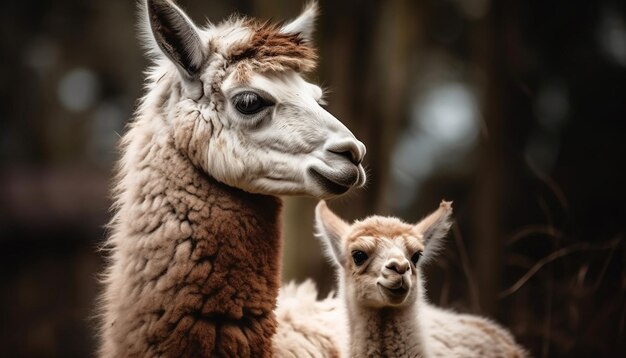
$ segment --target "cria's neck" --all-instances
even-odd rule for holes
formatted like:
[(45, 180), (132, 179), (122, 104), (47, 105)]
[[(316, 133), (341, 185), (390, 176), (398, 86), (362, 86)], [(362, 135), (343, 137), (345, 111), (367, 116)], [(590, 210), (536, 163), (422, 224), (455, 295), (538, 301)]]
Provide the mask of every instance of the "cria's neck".
[(372, 308), (352, 305), (348, 307), (350, 331), (350, 357), (429, 357), (428, 350), (424, 340), (422, 327), (419, 323), (419, 314), (416, 305), (400, 308)]

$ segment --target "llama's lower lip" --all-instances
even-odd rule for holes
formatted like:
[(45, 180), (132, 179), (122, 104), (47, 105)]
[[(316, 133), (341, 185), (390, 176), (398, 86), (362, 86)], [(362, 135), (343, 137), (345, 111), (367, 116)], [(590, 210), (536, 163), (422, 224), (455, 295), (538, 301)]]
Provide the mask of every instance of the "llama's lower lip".
[(397, 298), (401, 298), (407, 295), (408, 292), (408, 288), (406, 288), (402, 285), (396, 288), (389, 288), (379, 283), (380, 284), (378, 284), (385, 293), (393, 297)]
[[(329, 175), (325, 175), (320, 172), (314, 168), (309, 168), (308, 172), (315, 181), (326, 190), (331, 194), (338, 195), (346, 193), (353, 185), (347, 185), (341, 182), (346, 182), (346, 180), (340, 180), (333, 178)], [(356, 180), (353, 181), (356, 182)]]

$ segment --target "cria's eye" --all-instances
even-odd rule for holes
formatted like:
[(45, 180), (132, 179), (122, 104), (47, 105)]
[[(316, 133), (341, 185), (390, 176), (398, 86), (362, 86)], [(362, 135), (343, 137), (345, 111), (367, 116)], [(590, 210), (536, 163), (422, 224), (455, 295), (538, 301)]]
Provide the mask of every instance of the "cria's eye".
[(247, 91), (238, 94), (234, 96), (232, 100), (235, 107), (239, 112), (245, 115), (250, 115), (255, 114), (268, 107), (273, 105), (273, 103), (266, 100), (256, 93), (251, 91)]
[(422, 255), (422, 253), (423, 252), (419, 251), (415, 253), (414, 254), (411, 259), (414, 265), (418, 265), (417, 264), (419, 260)]
[(355, 250), (353, 251), (352, 252), (352, 256), (354, 263), (358, 266), (362, 265), (366, 260), (367, 260), (368, 256), (365, 252), (359, 250)]

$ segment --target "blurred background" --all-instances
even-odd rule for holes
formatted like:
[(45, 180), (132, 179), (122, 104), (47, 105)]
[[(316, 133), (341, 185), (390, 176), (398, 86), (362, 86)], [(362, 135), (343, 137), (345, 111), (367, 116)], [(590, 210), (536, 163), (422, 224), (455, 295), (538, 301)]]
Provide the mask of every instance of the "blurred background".
[[(626, 355), (626, 173), (626, 2), (606, 0), (520, 1), (460, 0), (336, 1), (322, 0), (316, 41), (321, 59), (318, 70), (308, 77), (328, 89), (328, 110), (343, 121), (367, 147), (368, 187), (330, 204), (349, 221), (375, 213), (399, 216), (413, 222), (435, 209), (441, 199), (454, 200), (456, 222), (443, 252), (427, 269), (429, 299), (440, 306), (487, 315), (511, 329), (522, 344), (536, 357), (619, 356)], [(93, 315), (103, 257), (97, 249), (105, 236), (103, 226), (109, 218), (109, 192), (118, 141), (142, 93), (142, 72), (147, 64), (135, 35), (136, 3), (129, 0), (21, 0), (0, 3), (0, 192), (0, 357), (93, 356), (95, 343)], [(314, 278), (324, 295), (333, 288), (333, 273), (312, 236), (313, 199), (286, 199), (284, 280)], [(220, 20), (233, 12), (277, 20), (295, 18), (303, 4), (290, 0), (178, 1), (197, 23)]]

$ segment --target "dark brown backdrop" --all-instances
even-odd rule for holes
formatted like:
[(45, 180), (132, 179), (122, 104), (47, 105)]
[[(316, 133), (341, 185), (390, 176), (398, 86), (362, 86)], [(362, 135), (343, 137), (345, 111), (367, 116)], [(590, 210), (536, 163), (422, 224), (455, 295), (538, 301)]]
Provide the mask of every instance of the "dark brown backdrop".
[[(367, 146), (368, 188), (331, 204), (350, 220), (374, 213), (392, 214), (413, 221), (435, 208), (440, 199), (454, 200), (456, 224), (440, 259), (428, 268), (428, 295), (433, 302), (463, 311), (486, 314), (507, 326), (536, 357), (625, 355), (626, 283), (625, 202), (626, 104), (626, 7), (621, 1), (500, 1), (480, 0), (324, 1), (316, 38), (322, 62), (311, 78), (328, 88), (329, 111), (344, 121)], [(141, 93), (142, 71), (146, 65), (135, 36), (135, 3), (127, 0), (4, 1), (0, 6), (0, 256), (1, 356), (90, 356), (94, 353), (93, 311), (103, 256), (96, 250), (105, 235), (111, 168), (116, 157), (115, 145)], [(311, 228), (313, 199), (288, 199), (285, 216), (285, 280), (313, 277), (324, 293), (333, 288), (332, 271), (321, 256)], [(302, 4), (288, 0), (238, 1), (179, 0), (197, 22), (221, 19), (233, 12), (280, 20), (296, 16)]]

